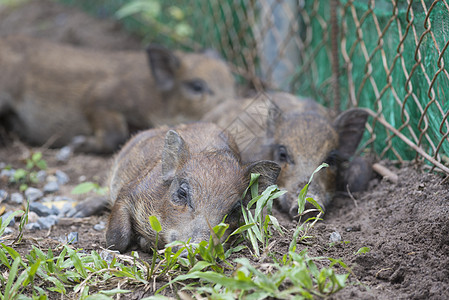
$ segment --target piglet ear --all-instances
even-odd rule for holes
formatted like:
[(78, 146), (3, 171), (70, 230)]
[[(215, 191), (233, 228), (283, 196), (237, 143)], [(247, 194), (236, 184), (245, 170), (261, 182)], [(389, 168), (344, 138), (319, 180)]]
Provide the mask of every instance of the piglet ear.
[(162, 175), (164, 180), (168, 180), (174, 177), (175, 173), (179, 166), (183, 164), (186, 160), (189, 154), (187, 146), (185, 142), (181, 136), (177, 132), (173, 130), (169, 130), (165, 137), (165, 142), (162, 154)]
[(157, 86), (161, 91), (167, 91), (171, 90), (174, 86), (177, 72), (180, 68), (181, 62), (177, 55), (173, 52), (164, 47), (157, 45), (152, 44), (147, 47), (146, 51), (149, 65)]
[(334, 126), (339, 136), (339, 153), (342, 157), (346, 159), (352, 156), (355, 152), (362, 138), (365, 128), (365, 124), (367, 120), (368, 114), (366, 110), (358, 108), (354, 108), (345, 111), (336, 118), (334, 122)]
[(247, 166), (247, 173), (249, 178), (251, 173), (257, 173), (261, 175), (258, 180), (259, 188), (259, 193), (263, 192), (268, 186), (276, 184), (277, 179), (282, 168), (275, 162), (266, 160), (261, 160), (263, 161), (259, 161), (251, 163)]

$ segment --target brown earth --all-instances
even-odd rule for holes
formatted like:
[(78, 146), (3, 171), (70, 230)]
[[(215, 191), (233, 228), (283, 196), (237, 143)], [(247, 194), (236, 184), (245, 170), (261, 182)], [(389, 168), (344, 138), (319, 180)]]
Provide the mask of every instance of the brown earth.
[[(396, 170), (400, 180), (395, 184), (382, 179), (369, 191), (353, 195), (354, 199), (338, 196), (322, 222), (317, 223), (312, 232), (312, 245), (298, 245), (298, 251), (307, 248), (311, 256), (324, 256), (341, 259), (353, 270), (347, 287), (335, 295), (333, 299), (449, 299), (449, 183), (442, 183), (442, 177), (424, 172), (417, 165), (411, 164)], [(89, 30), (93, 37), (86, 37), (84, 26), (72, 25), (72, 29), (61, 26), (55, 20), (72, 24), (84, 24), (93, 20), (71, 8), (64, 7), (51, 1), (32, 1), (46, 5), (35, 4), (13, 17), (6, 18), (8, 11), (0, 8), (0, 35), (24, 33), (82, 46), (115, 49), (122, 47), (139, 48), (141, 44), (135, 39), (128, 40), (128, 36), (119, 30), (117, 25), (102, 26), (90, 23)], [(71, 181), (55, 194), (82, 200), (80, 196), (71, 195), (70, 191), (82, 180), (102, 183), (110, 163), (110, 157), (76, 154), (66, 164), (56, 161), (55, 156), (58, 150), (30, 148), (10, 138), (5, 146), (0, 148), (0, 161), (16, 168), (25, 167), (23, 160), (31, 151), (43, 151), (50, 173), (58, 169), (67, 173)], [(87, 250), (101, 250), (105, 245), (104, 232), (94, 231), (93, 226), (108, 219), (106, 214), (57, 225), (50, 230), (26, 231), (22, 244), (16, 249), (25, 255), (34, 244), (43, 249), (57, 246), (60, 238), (73, 231), (79, 232), (79, 241), (75, 246)], [(296, 224), (276, 214), (291, 235), (277, 238), (273, 251), (285, 252)], [(0, 189), (5, 189), (10, 193), (18, 191), (18, 186), (0, 180)], [(330, 244), (329, 235), (336, 230), (342, 235), (342, 242)], [(21, 208), (0, 202), (0, 208), (4, 206), (7, 211)], [(369, 253), (354, 255), (362, 247), (370, 247)], [(132, 298), (139, 299), (145, 292), (141, 290), (133, 292)], [(59, 295), (50, 294), (50, 298), (61, 299)], [(45, 28), (40, 33), (35, 31), (40, 28)], [(12, 234), (17, 234), (17, 225)], [(36, 21), (44, 25), (36, 26)], [(68, 294), (71, 299), (77, 296)], [(97, 33), (92, 28), (99, 28)], [(116, 36), (121, 37), (117, 43)]]

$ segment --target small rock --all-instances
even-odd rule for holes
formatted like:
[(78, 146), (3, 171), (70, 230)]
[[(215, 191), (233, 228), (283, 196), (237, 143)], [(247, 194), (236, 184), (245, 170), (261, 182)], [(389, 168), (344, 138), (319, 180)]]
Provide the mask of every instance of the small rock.
[(48, 173), (44, 170), (41, 170), (36, 173), (36, 178), (40, 184), (41, 183), (44, 182), (46, 178), (47, 174)]
[(9, 200), (9, 195), (7, 191), (5, 190), (0, 190), (0, 203), (4, 201), (5, 201), (5, 202)]
[(53, 209), (49, 208), (41, 203), (37, 202), (32, 202), (34, 203), (30, 203), (29, 210), (36, 213), (38, 216), (43, 217), (53, 214)]
[(342, 239), (342, 238), (339, 232), (335, 231), (330, 234), (329, 242), (330, 241), (332, 243), (336, 243), (341, 241)]
[(103, 231), (105, 228), (105, 222), (101, 221), (101, 222), (95, 225), (94, 225), (93, 229), (94, 227), (94, 230), (99, 231)]
[(25, 190), (25, 197), (31, 202), (33, 202), (37, 200), (43, 196), (43, 192), (36, 188), (30, 187)]
[(68, 146), (64, 146), (66, 147), (61, 148), (57, 154), (56, 155), (56, 160), (64, 162), (68, 161), (71, 156), (73, 152), (72, 147)]
[(73, 206), (71, 202), (69, 202), (65, 204), (64, 205), (60, 210), (60, 216), (66, 216), (70, 215), (67, 213), (71, 212), (70, 213), (74, 214), (76, 210)]
[[(2, 221), (2, 225), (6, 220), (13, 212), (14, 211), (10, 211), (8, 212), (7, 212), (1, 216)], [(15, 221), (13, 217), (10, 222), (7, 226), (13, 226), (15, 223)]]
[(34, 231), (36, 230), (40, 230), (41, 228), (41, 226), (37, 223), (27, 223), (29, 224), (25, 225), (25, 228), (28, 230)]
[(48, 229), (52, 227), (53, 225), (57, 224), (58, 217), (54, 215), (49, 215), (51, 216), (43, 217), (39, 218), (37, 222), (41, 227), (43, 229)]
[(16, 204), (22, 204), (24, 200), (24, 198), (22, 194), (20, 193), (13, 193), (10, 198), (10, 202)]
[(59, 185), (63, 185), (69, 182), (69, 178), (67, 174), (62, 171), (58, 170), (55, 173), (56, 178)]
[(55, 182), (57, 181), (57, 177), (54, 175), (49, 175), (46, 177), (46, 181), (49, 182)]
[(346, 231), (348, 232), (361, 231), (361, 225), (353, 225), (355, 226), (350, 226), (345, 228)]
[(59, 190), (59, 186), (58, 182), (54, 181), (50, 181), (45, 185), (43, 189), (45, 193), (51, 193), (55, 192)]
[(28, 214), (28, 223), (37, 223), (37, 222), (39, 218), (39, 216), (34, 212), (30, 211)]
[(72, 198), (65, 196), (55, 196), (54, 201), (57, 202), (64, 201), (69, 202), (73, 202), (76, 201)]
[(70, 232), (67, 236), (67, 241), (69, 244), (73, 244), (78, 242), (78, 232)]
[(112, 262), (113, 259), (115, 255), (113, 254), (121, 254), (119, 253), (121, 252), (112, 250), (106, 251), (107, 250), (102, 250), (99, 254), (102, 259), (109, 263)]
[(10, 180), (14, 179), (15, 170), (13, 169), (4, 169), (2, 170), (1, 170), (0, 174), (0, 178), (3, 177), (5, 177), (9, 179)]
[(14, 230), (12, 228), (8, 227), (6, 227), (4, 231), (4, 233), (5, 235), (12, 234)]
[(81, 183), (85, 181), (86, 181), (87, 177), (85, 175), (81, 175), (80, 177), (79, 175), (78, 181)]
[(40, 199), (40, 202), (44, 203), (49, 202), (53, 202), (54, 200), (51, 196), (47, 196), (45, 197), (44, 197)]

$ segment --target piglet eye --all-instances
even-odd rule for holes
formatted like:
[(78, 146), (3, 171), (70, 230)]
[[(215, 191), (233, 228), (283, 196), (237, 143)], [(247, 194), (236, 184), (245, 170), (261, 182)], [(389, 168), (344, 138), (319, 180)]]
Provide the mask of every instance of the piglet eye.
[(277, 149), (276, 153), (276, 157), (279, 162), (288, 162), (289, 158), (288, 152), (285, 146), (279, 146)]
[(189, 90), (190, 89), (193, 92), (197, 94), (201, 94), (206, 92), (209, 90), (205, 81), (201, 79), (195, 79), (190, 81), (185, 82), (185, 84)]
[(176, 193), (173, 199), (174, 202), (179, 205), (189, 205), (191, 208), (190, 193), (190, 187), (188, 183), (186, 182), (184, 182), (180, 184), (176, 191)]
[(188, 193), (185, 187), (180, 186), (180, 188), (178, 190), (178, 198), (180, 199), (187, 200), (188, 196)]

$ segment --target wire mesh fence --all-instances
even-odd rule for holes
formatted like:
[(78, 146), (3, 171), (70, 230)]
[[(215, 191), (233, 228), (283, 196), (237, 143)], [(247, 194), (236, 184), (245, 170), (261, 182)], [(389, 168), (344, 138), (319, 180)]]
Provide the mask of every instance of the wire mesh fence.
[[(373, 117), (367, 128), (364, 146), (373, 148), (379, 156), (400, 162), (414, 159), (427, 162), (431, 167), (449, 174), (449, 99), (449, 70), (445, 63), (449, 63), (449, 1), (349, 0), (192, 0), (187, 2), (173, 0), (164, 2), (164, 6), (175, 6), (183, 11), (185, 20), (191, 28), (189, 34), (167, 38), (167, 31), (153, 32), (151, 39), (168, 43), (172, 46), (181, 45), (185, 48), (214, 47), (232, 64), (236, 73), (255, 88), (269, 88), (282, 90), (303, 96), (311, 97), (329, 107), (340, 110), (352, 107), (364, 107), (369, 109)], [(111, 2), (99, 1), (100, 7), (107, 6), (109, 11), (113, 11), (130, 1), (116, 0)], [(123, 20), (136, 27), (147, 26), (147, 34), (152, 25), (138, 17)], [(96, 1), (86, 1), (92, 11)]]

